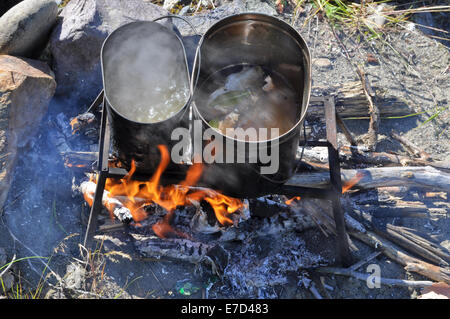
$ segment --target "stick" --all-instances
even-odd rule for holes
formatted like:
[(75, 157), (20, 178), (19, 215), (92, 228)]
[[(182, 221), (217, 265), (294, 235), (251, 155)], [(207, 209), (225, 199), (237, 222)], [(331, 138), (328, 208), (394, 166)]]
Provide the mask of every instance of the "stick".
[(399, 135), (394, 132), (391, 132), (390, 136), (400, 142), (404, 147), (405, 145), (405, 149), (415, 156), (425, 161), (431, 160), (430, 159), (430, 154), (427, 153), (416, 146), (407, 140), (403, 137)]
[(343, 132), (348, 142), (353, 146), (357, 146), (357, 143), (354, 138), (350, 131), (343, 120), (342, 119), (340, 115), (336, 112), (336, 122), (339, 126)]
[[(354, 188), (367, 189), (390, 186), (415, 186), (424, 188), (439, 189), (445, 191), (450, 191), (450, 174), (429, 166), (423, 167), (388, 167), (357, 169), (341, 169), (341, 177), (344, 184), (350, 181), (355, 181)], [(329, 186), (330, 181), (328, 172), (303, 172), (295, 175), (285, 183), (286, 185), (307, 187), (312, 188), (325, 188)], [(358, 175), (362, 179), (356, 180)]]
[(361, 260), (350, 267), (348, 269), (351, 271), (355, 271), (359, 268), (373, 259), (377, 257), (382, 253), (378, 251), (376, 251), (368, 256), (362, 260)]
[(352, 231), (349, 231), (349, 234), (354, 237), (380, 251), (389, 258), (398, 263), (404, 266), (405, 270), (417, 273), (438, 282), (450, 283), (450, 269), (447, 267), (440, 267), (424, 262), (407, 254), (391, 243), (387, 240), (370, 231), (365, 233)]
[[(450, 163), (442, 162), (431, 162), (418, 158), (412, 158), (405, 156), (384, 152), (375, 152), (361, 151), (353, 147), (343, 146), (339, 148), (339, 158), (341, 162), (352, 165), (356, 164), (391, 166), (430, 166), (450, 172)], [(303, 160), (311, 165), (315, 162), (323, 163), (328, 168), (328, 156), (327, 152), (321, 147), (304, 148)]]
[[(346, 268), (323, 267), (316, 270), (321, 273), (329, 274), (346, 276), (355, 278), (362, 281), (366, 281), (371, 276), (370, 274), (360, 273), (350, 269)], [(433, 281), (412, 281), (408, 280), (394, 279), (384, 278), (380, 277), (379, 279), (381, 284), (390, 286), (407, 287), (425, 287), (433, 285)]]

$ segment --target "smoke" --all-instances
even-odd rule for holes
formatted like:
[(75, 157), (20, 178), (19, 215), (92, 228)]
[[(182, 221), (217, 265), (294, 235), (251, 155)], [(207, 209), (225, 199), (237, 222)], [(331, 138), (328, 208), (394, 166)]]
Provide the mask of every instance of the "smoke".
[(114, 108), (122, 115), (132, 120), (143, 123), (153, 123), (163, 121), (178, 112), (187, 103), (189, 96), (189, 78), (182, 46), (180, 41), (173, 31), (159, 24), (150, 22), (134, 22), (115, 31), (107, 40), (103, 49), (104, 82), (106, 95)]

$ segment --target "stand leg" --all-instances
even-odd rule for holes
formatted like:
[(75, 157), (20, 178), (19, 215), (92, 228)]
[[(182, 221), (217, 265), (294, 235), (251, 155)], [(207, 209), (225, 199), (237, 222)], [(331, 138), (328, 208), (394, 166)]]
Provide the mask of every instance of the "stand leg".
[(344, 213), (340, 202), (340, 198), (342, 191), (342, 186), (340, 170), (339, 154), (337, 148), (337, 139), (336, 135), (337, 131), (336, 123), (335, 108), (334, 102), (329, 98), (324, 100), (326, 123), (326, 129), (328, 144), (329, 165), (330, 171), (330, 180), (334, 191), (331, 200), (332, 202), (333, 212), (337, 233), (337, 243), (340, 259), (340, 263), (344, 266), (351, 266), (351, 256), (349, 246), (349, 238), (345, 228), (345, 224)]
[[(84, 245), (87, 249), (90, 246), (97, 227), (98, 216), (102, 208), (102, 201), (106, 180), (109, 174), (108, 165), (108, 161), (110, 142), (110, 132), (106, 111), (105, 101), (102, 102), (102, 113), (100, 130), (99, 143), (98, 173), (98, 179), (93, 202), (91, 209), (87, 228), (84, 241)], [(104, 96), (102, 91), (94, 104), (98, 102), (96, 101)]]
[(93, 203), (91, 208), (87, 227), (84, 242), (84, 247), (88, 248), (90, 246), (97, 227), (98, 216), (102, 208), (102, 199), (106, 180), (107, 176), (107, 172), (104, 171), (100, 171), (98, 179), (95, 193)]

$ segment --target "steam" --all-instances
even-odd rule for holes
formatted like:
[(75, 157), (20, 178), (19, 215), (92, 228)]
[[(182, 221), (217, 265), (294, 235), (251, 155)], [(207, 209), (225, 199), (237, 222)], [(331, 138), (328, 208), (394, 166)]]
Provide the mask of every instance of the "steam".
[(114, 109), (122, 115), (137, 122), (146, 123), (153, 123), (162, 121), (169, 118), (178, 112), (187, 103), (189, 96), (189, 83), (185, 60), (181, 43), (173, 31), (159, 24), (152, 22), (134, 22), (119, 29), (108, 38), (103, 49), (103, 62), (105, 81), (105, 93)]

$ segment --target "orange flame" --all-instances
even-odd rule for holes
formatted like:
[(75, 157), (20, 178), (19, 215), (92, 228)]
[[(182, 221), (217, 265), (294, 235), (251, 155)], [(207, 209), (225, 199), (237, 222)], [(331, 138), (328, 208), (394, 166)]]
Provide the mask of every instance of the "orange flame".
[[(203, 171), (203, 167), (201, 163), (197, 163), (190, 167), (186, 175), (185, 180), (178, 185), (173, 185), (163, 186), (159, 184), (161, 176), (168, 165), (170, 160), (169, 153), (165, 145), (157, 145), (161, 155), (161, 160), (155, 173), (149, 181), (141, 181), (133, 180), (132, 177), (136, 170), (136, 163), (132, 161), (131, 168), (128, 174), (121, 179), (115, 179), (107, 178), (105, 186), (105, 190), (109, 192), (108, 196), (111, 198), (119, 198), (125, 207), (129, 209), (135, 222), (139, 222), (147, 218), (147, 213), (144, 207), (155, 203), (167, 210), (168, 212), (164, 218), (152, 227), (154, 232), (160, 237), (165, 238), (170, 233), (174, 233), (179, 236), (185, 237), (187, 236), (175, 230), (170, 226), (170, 222), (173, 217), (175, 209), (179, 206), (189, 205), (194, 201), (206, 200), (212, 207), (220, 224), (225, 225), (232, 225), (233, 221), (229, 216), (245, 205), (240, 200), (226, 196), (216, 191), (208, 189), (200, 190), (190, 193), (190, 186), (194, 186), (198, 181)], [(86, 202), (91, 206), (93, 201), (85, 197)], [(111, 215), (115, 207), (106, 207), (110, 211)]]
[(72, 131), (72, 135), (74, 135), (78, 130), (78, 128), (74, 127), (80, 123), (78, 122), (77, 118), (73, 118), (70, 122), (71, 127)]
[(364, 173), (360, 172), (358, 172), (355, 176), (346, 183), (345, 182), (342, 188), (342, 194), (343, 194), (348, 191), (355, 185), (364, 177)]
[(294, 200), (300, 200), (301, 198), (300, 196), (296, 196), (292, 198), (285, 201), (286, 206), (287, 205), (291, 205)]

